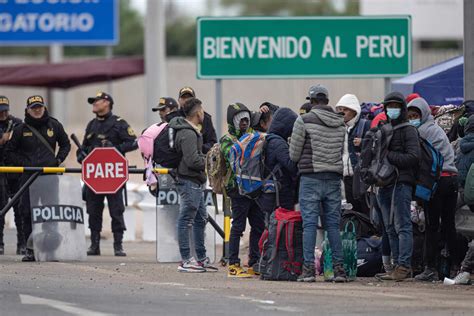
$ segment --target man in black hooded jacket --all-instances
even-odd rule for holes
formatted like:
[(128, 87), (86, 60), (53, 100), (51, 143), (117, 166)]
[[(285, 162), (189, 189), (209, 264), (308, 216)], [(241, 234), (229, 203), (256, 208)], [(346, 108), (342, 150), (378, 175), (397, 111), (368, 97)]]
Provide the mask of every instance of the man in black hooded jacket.
[[(7, 144), (5, 151), (6, 161), (10, 165), (29, 167), (57, 167), (65, 160), (70, 151), (71, 147), (68, 137), (61, 123), (54, 118), (50, 117), (46, 107), (42, 96), (36, 95), (28, 98), (24, 122), (15, 127), (10, 141)], [(32, 229), (29, 193), (27, 189), (23, 195), (20, 202), (20, 207), (22, 218), (23, 229), (25, 240), (29, 239)], [(27, 244), (26, 254), (21, 261), (35, 261), (31, 239)], [(52, 200), (57, 199), (57, 187), (58, 183), (51, 180), (50, 197)], [(30, 175), (24, 174), (21, 179), (21, 183), (24, 183)], [(43, 139), (35, 134), (39, 133)], [(55, 150), (58, 145), (59, 149)]]
[(391, 273), (381, 276), (381, 280), (389, 280), (400, 281), (411, 277), (412, 272), (411, 267), (411, 261), (413, 246), (413, 237), (410, 208), (413, 190), (416, 180), (416, 170), (419, 164), (420, 152), (420, 146), (418, 133), (415, 127), (409, 124), (405, 126), (394, 129), (399, 125), (408, 122), (408, 116), (407, 105), (404, 96), (398, 92), (392, 92), (385, 97), (383, 104), (389, 122), (394, 128), (391, 141), (388, 145), (388, 152), (387, 157), (388, 161), (398, 169), (398, 178), (394, 184), (380, 188), (377, 197), (382, 213), (383, 220), (389, 237), (390, 247), (392, 251), (392, 255), (396, 268)]

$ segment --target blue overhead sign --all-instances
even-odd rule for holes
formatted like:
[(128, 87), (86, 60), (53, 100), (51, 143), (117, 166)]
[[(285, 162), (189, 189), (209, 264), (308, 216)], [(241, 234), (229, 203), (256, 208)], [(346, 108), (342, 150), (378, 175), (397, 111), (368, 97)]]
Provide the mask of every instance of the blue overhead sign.
[(47, 45), (55, 43), (69, 45), (114, 45), (119, 43), (119, 0), (0, 0), (0, 46), (37, 45)]

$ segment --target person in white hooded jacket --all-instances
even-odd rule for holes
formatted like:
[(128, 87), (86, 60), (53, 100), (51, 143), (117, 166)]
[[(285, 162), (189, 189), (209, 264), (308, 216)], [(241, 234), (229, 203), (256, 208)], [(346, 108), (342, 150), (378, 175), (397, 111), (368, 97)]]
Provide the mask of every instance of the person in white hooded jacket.
[(344, 177), (343, 179), (345, 191), (346, 201), (352, 205), (354, 211), (360, 212), (369, 215), (369, 208), (365, 200), (365, 196), (355, 199), (353, 192), (353, 181), (354, 169), (358, 161), (361, 150), (362, 140), (365, 134), (370, 128), (370, 121), (360, 117), (361, 111), (360, 103), (357, 97), (352, 94), (345, 94), (337, 103), (335, 107), (337, 112), (344, 114), (344, 119), (346, 127), (346, 135), (343, 155)]

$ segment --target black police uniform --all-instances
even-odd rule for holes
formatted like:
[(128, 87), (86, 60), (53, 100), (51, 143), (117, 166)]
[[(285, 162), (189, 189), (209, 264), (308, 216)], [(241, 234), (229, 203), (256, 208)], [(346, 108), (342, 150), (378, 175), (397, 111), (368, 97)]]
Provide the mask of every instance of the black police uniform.
[[(20, 175), (18, 174), (0, 174), (0, 210), (8, 203), (8, 198), (18, 192)], [(24, 253), (25, 241), (23, 234), (21, 215), (17, 202), (13, 207), (15, 223), (17, 231), (17, 254), (21, 254)], [(4, 133), (12, 131), (16, 126), (22, 123), (21, 120), (11, 115), (9, 115), (6, 120), (0, 122), (0, 139)], [(3, 236), (5, 221), (5, 217), (0, 215), (0, 254), (2, 254), (2, 249), (4, 245), (3, 240)], [(0, 165), (5, 165), (5, 157), (4, 153), (6, 144), (0, 146)]]
[[(101, 147), (114, 147), (124, 154), (138, 148), (135, 134), (127, 122), (121, 118), (110, 112), (103, 117), (97, 117), (88, 123), (81, 148), (77, 152), (78, 163), (85, 159), (85, 154), (89, 154), (94, 148)], [(112, 224), (112, 231), (114, 235), (114, 247), (115, 253), (119, 252), (123, 253), (122, 246), (123, 233), (126, 229), (123, 214), (125, 210), (123, 199), (123, 188), (114, 194), (100, 195), (96, 194), (86, 186), (85, 192), (87, 211), (89, 215), (89, 227), (91, 231), (91, 246), (88, 252), (89, 255), (100, 255), (100, 250), (99, 246), (100, 238), (100, 233), (102, 229), (102, 223), (104, 204), (104, 198), (107, 197)]]
[[(60, 165), (66, 158), (70, 151), (71, 147), (68, 137), (61, 123), (53, 117), (50, 117), (46, 109), (43, 117), (39, 119), (35, 119), (26, 112), (24, 122), (15, 127), (10, 141), (6, 144), (5, 155), (8, 164), (17, 166), (34, 167), (55, 167)], [(27, 190), (22, 196), (19, 206), (22, 214), (22, 225), (27, 246), (27, 261), (34, 260), (32, 246), (28, 239), (31, 235), (32, 229), (29, 191)], [(58, 185), (57, 181), (51, 181), (51, 185), (49, 189), (51, 193), (47, 198), (52, 201), (57, 200)], [(33, 133), (29, 126), (37, 130), (43, 138), (47, 141), (54, 153)], [(23, 174), (20, 182), (23, 184), (31, 175), (29, 174)], [(56, 147), (58, 144), (59, 148), (56, 154)]]

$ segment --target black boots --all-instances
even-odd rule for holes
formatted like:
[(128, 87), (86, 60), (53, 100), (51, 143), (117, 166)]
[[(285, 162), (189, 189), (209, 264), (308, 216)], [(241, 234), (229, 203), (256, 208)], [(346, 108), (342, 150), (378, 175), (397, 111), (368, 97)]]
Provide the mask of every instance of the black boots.
[(35, 260), (34, 251), (32, 249), (26, 248), (26, 253), (24, 257), (22, 258), (22, 262), (34, 262)]
[(19, 255), (25, 255), (26, 253), (26, 246), (23, 234), (17, 230), (17, 245), (16, 254)]
[(87, 252), (87, 255), (90, 256), (99, 256), (100, 254), (100, 232), (92, 231), (91, 232), (91, 244)]
[(123, 250), (122, 243), (123, 236), (123, 232), (119, 232), (121, 233), (114, 233), (114, 254), (115, 256), (119, 256), (121, 257), (126, 256), (126, 254)]

